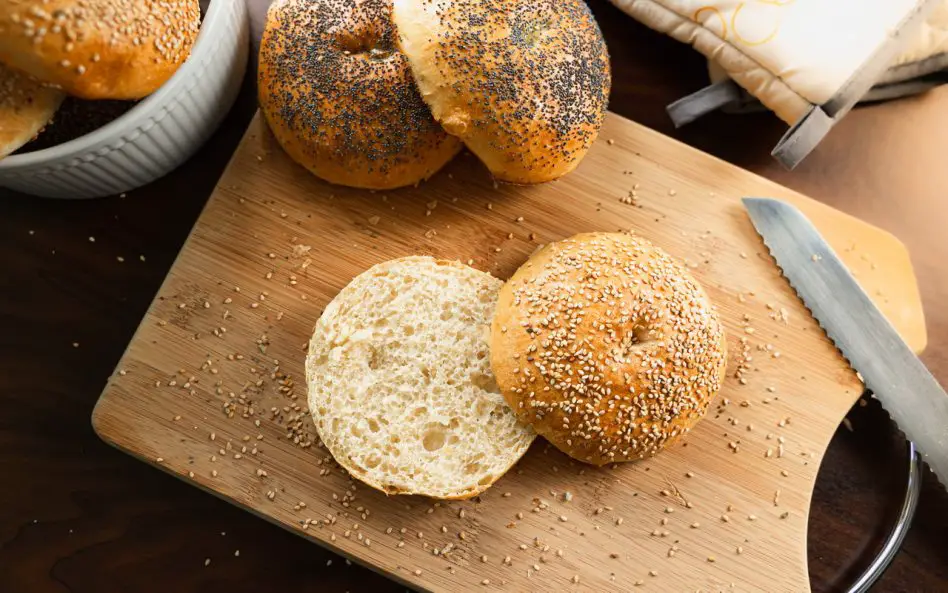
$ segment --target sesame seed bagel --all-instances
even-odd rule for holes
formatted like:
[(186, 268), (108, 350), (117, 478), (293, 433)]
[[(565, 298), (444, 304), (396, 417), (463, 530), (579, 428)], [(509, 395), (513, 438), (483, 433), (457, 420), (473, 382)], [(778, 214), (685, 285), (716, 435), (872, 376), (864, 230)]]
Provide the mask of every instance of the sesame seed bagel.
[(682, 264), (644, 239), (618, 233), (588, 233), (547, 245), (531, 257), (502, 288), (492, 326), (490, 363), (504, 397), (520, 418), (562, 451), (576, 459), (596, 465), (643, 458), (654, 455), (689, 431), (703, 416), (723, 381), (726, 364), (726, 335), (705, 292)]
[(0, 158), (7, 156), (33, 139), (48, 124), (60, 105), (64, 97), (60, 91), (46, 87), (25, 75), (0, 64)]
[(0, 0), (0, 62), (23, 71), (43, 82), (62, 89), (67, 93), (83, 99), (139, 99), (157, 90), (189, 56), (200, 25), (199, 0)]
[(393, 15), (402, 51), (407, 55), (419, 89), (436, 118), (448, 132), (461, 138), (469, 149), (483, 161), (496, 179), (517, 184), (533, 184), (555, 179), (574, 169), (597, 137), (603, 121), (611, 83), (607, 46), (593, 17), (584, 0), (395, 0)]
[(404, 56), (397, 50), (391, 18), (391, 0), (279, 0), (270, 7), (260, 52), (258, 82), (260, 106), (269, 126), (289, 156), (321, 178), (336, 184), (373, 189), (388, 189), (415, 184), (431, 176), (459, 152), (462, 144), (439, 127), (418, 93)]

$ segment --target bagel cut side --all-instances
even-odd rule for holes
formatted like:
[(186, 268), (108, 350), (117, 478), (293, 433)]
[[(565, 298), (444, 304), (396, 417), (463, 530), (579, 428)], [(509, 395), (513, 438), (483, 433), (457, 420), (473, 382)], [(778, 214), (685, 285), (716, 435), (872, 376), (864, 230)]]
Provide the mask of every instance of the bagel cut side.
[(306, 360), (309, 408), (321, 439), (336, 461), (356, 478), (388, 494), (415, 494), (444, 499), (464, 499), (482, 492), (503, 475), (526, 451), (536, 435), (530, 427), (520, 424), (499, 391), (489, 366), (489, 328), (501, 280), (458, 263), (424, 257), (408, 257), (377, 264), (353, 279), (326, 308), (315, 327)]

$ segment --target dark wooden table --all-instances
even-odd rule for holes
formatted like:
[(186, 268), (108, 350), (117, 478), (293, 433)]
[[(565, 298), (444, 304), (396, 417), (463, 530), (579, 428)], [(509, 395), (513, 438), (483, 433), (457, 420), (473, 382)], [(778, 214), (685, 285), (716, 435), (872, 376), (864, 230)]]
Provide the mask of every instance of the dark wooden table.
[[(220, 131), (193, 160), (166, 178), (125, 196), (93, 201), (52, 201), (0, 193), (0, 468), (0, 588), (2, 592), (107, 592), (390, 591), (401, 587), (111, 449), (96, 438), (89, 421), (93, 405), (228, 160), (255, 108), (251, 76), (242, 94)], [(702, 86), (706, 80), (703, 60), (692, 50), (640, 26), (601, 0), (591, 1), (609, 43), (615, 77), (610, 109), (805, 193), (893, 232), (909, 246), (924, 297), (930, 341), (924, 360), (943, 384), (948, 383), (948, 244), (943, 227), (948, 215), (948, 87), (920, 97), (855, 110), (795, 172), (785, 172), (772, 162), (768, 152), (785, 127), (771, 115), (714, 116), (675, 132), (662, 109), (666, 103)], [(877, 405), (851, 412), (852, 431), (840, 428), (821, 467), (810, 518), (809, 563), (814, 591), (833, 591), (850, 582), (875, 552), (901, 499), (905, 470), (902, 441)], [(876, 588), (880, 591), (948, 591), (948, 494), (927, 476), (915, 523), (899, 556)], [(248, 0), (258, 16), (265, 0)]]

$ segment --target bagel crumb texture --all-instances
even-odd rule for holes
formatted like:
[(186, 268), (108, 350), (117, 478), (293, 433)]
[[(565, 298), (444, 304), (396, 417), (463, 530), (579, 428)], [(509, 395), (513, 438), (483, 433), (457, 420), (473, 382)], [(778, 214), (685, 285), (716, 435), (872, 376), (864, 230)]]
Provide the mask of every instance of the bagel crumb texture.
[(603, 121), (611, 85), (609, 58), (606, 45), (592, 13), (583, 0), (395, 0), (394, 17), (403, 50), (408, 56), (423, 96), (444, 128), (463, 139), (469, 148), (482, 159), (497, 179), (515, 183), (535, 183), (554, 179), (573, 169), (597, 137)]
[(417, 183), (433, 174), (459, 151), (461, 144), (442, 130), (417, 92), (406, 58), (397, 50), (391, 17), (391, 0), (280, 0), (270, 7), (260, 52), (259, 101), (270, 127), (291, 157), (320, 177), (338, 184), (377, 189), (386, 189)]
[(518, 417), (566, 453), (578, 459), (598, 465), (648, 457), (662, 450), (691, 429), (702, 418), (724, 379), (726, 363), (725, 332), (705, 292), (681, 263), (642, 238), (618, 233), (588, 233), (548, 245), (528, 260), (502, 289), (492, 327), (491, 364), (501, 390)]

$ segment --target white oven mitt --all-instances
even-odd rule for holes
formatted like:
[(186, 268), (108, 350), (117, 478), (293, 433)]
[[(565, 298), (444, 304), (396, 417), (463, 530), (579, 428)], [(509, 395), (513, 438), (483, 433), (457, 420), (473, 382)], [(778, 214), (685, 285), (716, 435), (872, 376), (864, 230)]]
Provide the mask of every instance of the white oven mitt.
[(920, 92), (948, 80), (948, 0), (611, 0), (617, 7), (652, 28), (691, 45), (708, 59), (711, 85), (668, 106), (668, 111), (676, 125), (682, 125), (716, 109), (743, 111), (764, 105), (791, 127), (771, 153), (789, 169), (798, 164), (857, 102), (892, 98)]

